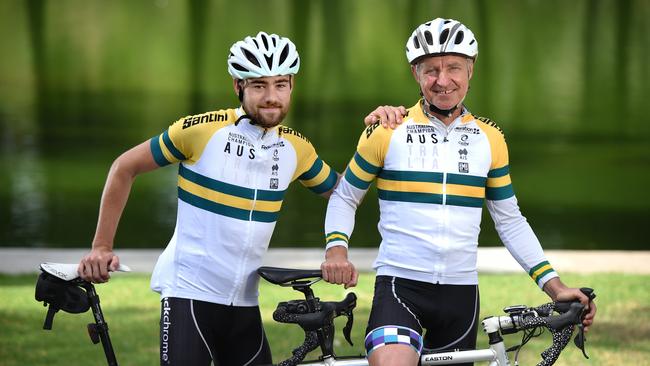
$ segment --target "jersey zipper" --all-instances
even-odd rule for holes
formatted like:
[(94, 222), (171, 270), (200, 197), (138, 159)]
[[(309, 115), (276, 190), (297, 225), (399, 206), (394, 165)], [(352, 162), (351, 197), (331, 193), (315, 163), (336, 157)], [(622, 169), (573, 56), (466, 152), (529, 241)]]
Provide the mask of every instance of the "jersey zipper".
[(244, 281), (243, 273), (249, 259), (251, 247), (253, 246), (252, 234), (254, 223), (253, 218), (253, 214), (256, 205), (259, 187), (259, 175), (260, 171), (259, 166), (262, 165), (262, 150), (259, 143), (266, 135), (267, 129), (264, 129), (263, 133), (258, 137), (256, 139), (253, 144), (258, 152), (260, 160), (254, 163), (254, 172), (252, 181), (254, 182), (254, 186), (252, 203), (246, 227), (246, 234), (244, 243), (244, 247), (242, 251), (243, 257), (240, 261), (236, 280), (234, 281), (235, 285), (230, 300), (231, 306), (238, 297)]

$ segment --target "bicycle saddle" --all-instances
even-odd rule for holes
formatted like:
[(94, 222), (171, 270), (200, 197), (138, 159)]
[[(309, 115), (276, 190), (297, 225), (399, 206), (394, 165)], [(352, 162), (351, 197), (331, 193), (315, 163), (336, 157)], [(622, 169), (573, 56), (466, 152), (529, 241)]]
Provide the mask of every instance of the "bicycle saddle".
[[(59, 263), (45, 262), (40, 265), (40, 268), (42, 271), (54, 276), (64, 281), (70, 281), (75, 279), (79, 277), (77, 272), (78, 264), (69, 264)], [(121, 263), (116, 271), (125, 272), (130, 272), (131, 270), (129, 267)]]
[[(42, 263), (40, 266), (41, 272), (37, 280), (35, 291), (35, 299), (48, 307), (48, 313), (44, 325), (44, 329), (51, 329), (53, 320), (54, 314), (60, 310), (74, 314), (83, 313), (87, 311), (90, 307), (87, 291), (84, 287), (93, 285), (80, 279), (77, 270), (78, 264)], [(128, 272), (131, 269), (125, 265), (119, 265), (118, 271)]]
[(316, 270), (294, 269), (283, 268), (263, 266), (263, 267), (258, 268), (257, 273), (266, 280), (274, 284), (282, 284), (298, 280), (309, 278), (322, 278), (322, 273), (320, 269)]

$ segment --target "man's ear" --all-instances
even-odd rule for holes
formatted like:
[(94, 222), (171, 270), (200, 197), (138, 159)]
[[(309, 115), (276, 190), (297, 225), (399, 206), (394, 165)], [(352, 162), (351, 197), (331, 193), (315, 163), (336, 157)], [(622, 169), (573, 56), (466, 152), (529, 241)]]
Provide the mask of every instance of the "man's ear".
[(415, 65), (411, 65), (411, 70), (412, 74), (416, 81), (419, 85), (419, 77), (417, 69), (417, 64)]
[(244, 81), (239, 79), (233, 79), (233, 87), (236, 94), (237, 95), (240, 102), (243, 102), (243, 85)]
[(240, 90), (240, 80), (238, 79), (234, 79), (233, 77), (233, 87), (236, 94), (239, 94)]
[(472, 80), (471, 79), (473, 75), (474, 60), (472, 59), (468, 59), (468, 80)]

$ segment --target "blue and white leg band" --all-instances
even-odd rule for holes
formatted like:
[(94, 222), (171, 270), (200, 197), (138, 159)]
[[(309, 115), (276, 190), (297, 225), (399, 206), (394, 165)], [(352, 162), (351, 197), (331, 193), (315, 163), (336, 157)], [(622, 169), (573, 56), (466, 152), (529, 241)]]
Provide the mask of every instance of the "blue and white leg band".
[(421, 355), (423, 341), (421, 335), (417, 332), (407, 327), (395, 326), (384, 326), (375, 329), (368, 334), (365, 339), (365, 344), (367, 355), (376, 349), (385, 345), (394, 344), (404, 344), (412, 346), (417, 353)]

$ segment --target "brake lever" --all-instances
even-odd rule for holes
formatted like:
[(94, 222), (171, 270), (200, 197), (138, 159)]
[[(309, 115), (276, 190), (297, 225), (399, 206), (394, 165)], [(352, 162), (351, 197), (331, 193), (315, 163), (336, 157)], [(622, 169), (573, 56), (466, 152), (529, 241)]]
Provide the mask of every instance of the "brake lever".
[(587, 359), (589, 359), (588, 355), (586, 354), (585, 347), (586, 339), (584, 331), (584, 327), (581, 323), (579, 326), (578, 324), (578, 332), (574, 339), (574, 343), (578, 349), (579, 348), (582, 352), (583, 356)]
[(343, 329), (343, 333), (346, 340), (353, 347), (353, 343), (351, 339), (351, 332), (353, 325), (354, 318), (352, 310), (350, 309), (350, 310), (345, 312), (346, 317), (347, 315), (347, 320), (346, 324)]
[[(584, 329), (584, 325), (581, 323), (576, 326), (578, 326), (578, 330), (577, 334), (574, 339), (575, 346), (581, 350), (583, 355), (586, 359), (590, 359), (586, 353), (585, 347), (586, 339)], [(586, 295), (589, 299), (589, 302), (596, 298), (596, 294), (594, 293), (593, 289), (584, 287), (580, 289), (582, 293)]]

